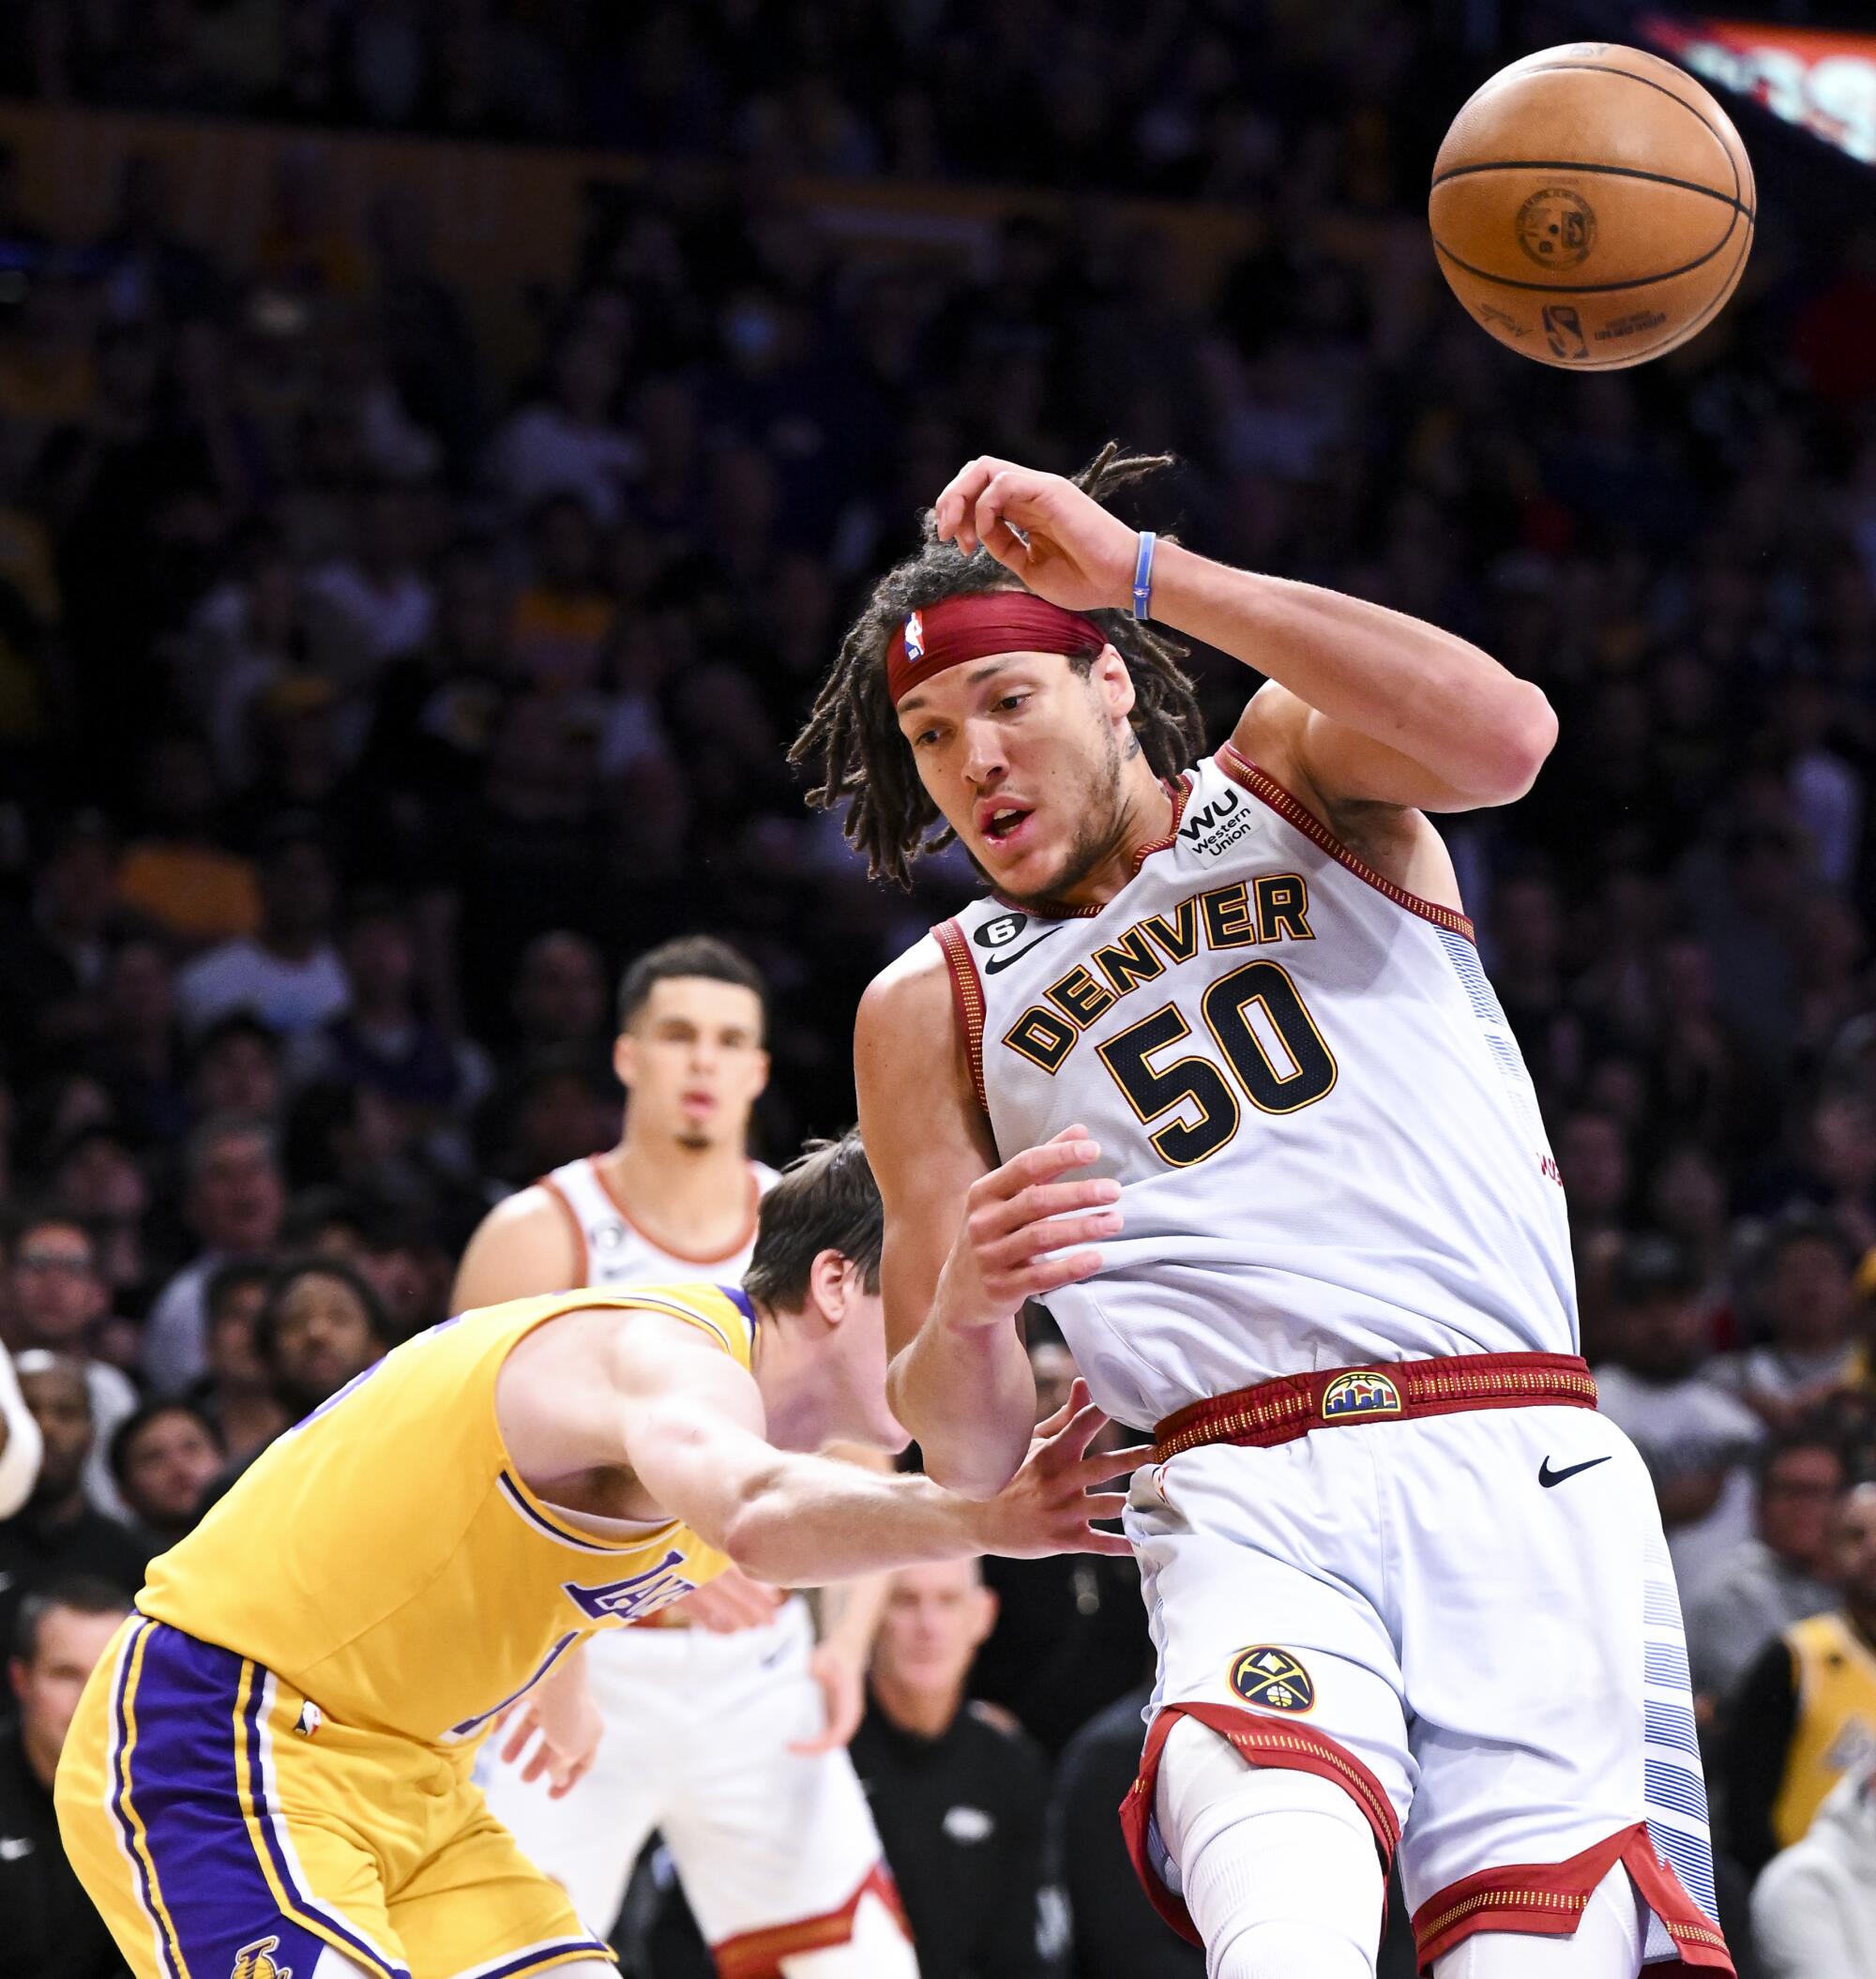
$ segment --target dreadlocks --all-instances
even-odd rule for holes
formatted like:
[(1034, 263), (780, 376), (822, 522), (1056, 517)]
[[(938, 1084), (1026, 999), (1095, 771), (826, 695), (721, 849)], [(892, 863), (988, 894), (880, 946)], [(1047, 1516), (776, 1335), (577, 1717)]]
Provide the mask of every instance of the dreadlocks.
[[(910, 886), (912, 860), (948, 843), (954, 836), (921, 784), (887, 690), (884, 654), (894, 631), (908, 614), (955, 597), (1024, 588), (982, 549), (968, 557), (937, 538), (930, 510), (922, 519), (923, 547), (883, 577), (842, 641), (838, 657), (790, 753), (791, 764), (810, 765), (820, 780), (807, 797), (811, 806), (828, 809), (851, 799), (843, 827), (847, 839), (868, 858), (870, 873)], [(1177, 775), (1203, 748), (1203, 725), (1193, 686), (1180, 665), (1188, 649), (1123, 612), (1103, 610), (1088, 612), (1127, 663), (1137, 696), (1129, 720), (1153, 770), (1163, 778)], [(1168, 456), (1122, 456), (1111, 442), (1073, 481), (1097, 501), (1172, 463)], [(1085, 673), (1092, 658), (1070, 661)]]

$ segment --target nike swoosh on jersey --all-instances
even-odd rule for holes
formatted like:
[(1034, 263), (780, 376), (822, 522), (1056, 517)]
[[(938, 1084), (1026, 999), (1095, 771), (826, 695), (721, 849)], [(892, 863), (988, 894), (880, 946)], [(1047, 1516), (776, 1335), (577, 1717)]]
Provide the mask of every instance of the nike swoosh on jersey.
[(1551, 1488), (1596, 1465), (1611, 1460), (1609, 1456), (1592, 1458), (1558, 1471), (1551, 1471), (1548, 1455), (1541, 1462), (1538, 1482), (1542, 1488)]
[(983, 965), (986, 974), (994, 974), (1025, 958), (1034, 948), (1062, 930), (1058, 928), (1050, 929), (1014, 953), (986, 959)]

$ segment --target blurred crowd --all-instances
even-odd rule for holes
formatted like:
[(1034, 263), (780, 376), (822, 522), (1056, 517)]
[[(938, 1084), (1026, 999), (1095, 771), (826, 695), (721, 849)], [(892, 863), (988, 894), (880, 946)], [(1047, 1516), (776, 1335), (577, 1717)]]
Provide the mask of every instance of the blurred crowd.
[[(0, 1627), (36, 1586), (75, 1572), (128, 1591), (222, 1473), (396, 1339), (442, 1317), (461, 1241), (493, 1199), (616, 1138), (611, 986), (631, 953), (696, 927), (739, 941), (774, 987), (776, 1079), (758, 1118), (771, 1157), (851, 1117), (848, 1014), (870, 974), (970, 892), (969, 869), (940, 857), (910, 900), (869, 886), (829, 820), (806, 815), (784, 750), (850, 610), (956, 466), (978, 451), (1072, 470), (1110, 437), (1179, 457), (1139, 511), (1225, 560), (1348, 588), (1466, 633), (1551, 694), (1563, 740), (1533, 795), (1507, 813), (1449, 822), (1490, 974), (1531, 1064), (1570, 1198), (1587, 1354), (1655, 1473), (1679, 1568), (1726, 1849), (1749, 1873), (1808, 1824), (1790, 1777), (1808, 1656), (1867, 1657), (1871, 1683), (1833, 1745), (1846, 1780), (1876, 1760), (1876, 231), (1827, 241), (1767, 224), (1745, 296), (1687, 355), (1635, 373), (1562, 381), (1478, 334), (1441, 286), (1415, 208), (1456, 72), (1414, 12), (1376, 6), (822, 5), (90, 0), (4, 10), (0, 87), (38, 98), (735, 158), (744, 171), (648, 176), (594, 205), (581, 262), (540, 305), (534, 361), (507, 376), (431, 262), (421, 208), (387, 195), (359, 233), (334, 224), (317, 154), (286, 146), (242, 257), (189, 236), (156, 159), (132, 157), (97, 238), (54, 238), (0, 157), (0, 1324), (47, 1441), (39, 1491), (0, 1532)], [(973, 256), (864, 253), (776, 189), (796, 173), (976, 177), (1230, 200), (1262, 217), (1261, 244), (1193, 296), (1162, 229), (1092, 197), (986, 227)], [(1140, 1617), (1080, 1564), (988, 1630), (976, 1681), (1052, 1751), (1144, 1672)], [(1198, 656), (1216, 735), (1253, 684), (1241, 667)]]

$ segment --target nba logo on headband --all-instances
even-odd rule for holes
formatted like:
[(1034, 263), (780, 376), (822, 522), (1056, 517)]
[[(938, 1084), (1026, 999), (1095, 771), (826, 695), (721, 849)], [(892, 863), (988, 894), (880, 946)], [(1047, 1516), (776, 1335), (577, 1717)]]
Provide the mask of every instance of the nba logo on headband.
[(924, 637), (921, 614), (915, 611), (906, 617), (904, 627), (904, 642), (906, 661), (914, 665), (925, 656)]

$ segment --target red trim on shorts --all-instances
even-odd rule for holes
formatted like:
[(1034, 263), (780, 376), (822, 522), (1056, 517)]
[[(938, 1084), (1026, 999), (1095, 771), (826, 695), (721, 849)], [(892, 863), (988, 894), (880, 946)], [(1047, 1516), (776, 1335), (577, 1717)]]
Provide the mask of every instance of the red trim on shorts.
[(590, 1259), (582, 1223), (562, 1187), (551, 1174), (540, 1177), (536, 1186), (541, 1188), (560, 1206), (572, 1231), (578, 1261), (573, 1282), (575, 1288), (584, 1287), (588, 1279)]
[(687, 1265), (715, 1265), (730, 1261), (751, 1244), (757, 1232), (762, 1189), (752, 1165), (746, 1164), (749, 1209), (747, 1223), (741, 1233), (727, 1248), (713, 1254), (695, 1253), (682, 1249), (638, 1223), (601, 1164), (602, 1156), (586, 1156), (587, 1164), (605, 1196), (625, 1224), (653, 1247)]
[(1490, 1931), (1545, 1936), (1573, 1936), (1594, 1891), (1619, 1861), (1646, 1905), (1658, 1916), (1680, 1955), (1676, 1965), (1662, 1964), (1657, 1971), (1712, 1971), (1732, 1975), (1734, 1969), (1719, 1927), (1694, 1905), (1672, 1867), (1658, 1857), (1641, 1821), (1558, 1864), (1511, 1866), (1488, 1869), (1446, 1886), (1420, 1907), (1413, 1918), (1420, 1973), (1430, 1976), (1436, 1960), (1475, 1932)]
[(1476, 941), (1472, 920), (1457, 911), (1411, 893), (1371, 869), (1338, 838), (1317, 816), (1266, 773), (1227, 743), (1217, 751), (1216, 762), (1226, 776), (1253, 793), (1357, 877), (1402, 908), (1472, 941)]
[(1203, 1942), (1183, 1900), (1165, 1887), (1152, 1868), (1147, 1835), (1162, 1748), (1174, 1720), (1183, 1714), (1224, 1737), (1249, 1764), (1307, 1772), (1340, 1787), (1353, 1797), (1373, 1831), (1384, 1880), (1401, 1834), (1388, 1796), (1376, 1776), (1339, 1743), (1313, 1728), (1240, 1707), (1197, 1700), (1161, 1706), (1148, 1731), (1138, 1777), (1119, 1807), (1122, 1829), (1136, 1873), (1156, 1911), (1177, 1932), (1196, 1945)]
[(881, 1900), (910, 1942), (912, 1933), (897, 1886), (884, 1860), (877, 1861), (841, 1908), (821, 1915), (738, 1934), (711, 1947), (719, 1979), (781, 1979), (783, 1958), (849, 1943), (860, 1901), (870, 1893)]
[(987, 1093), (984, 1077), (982, 1047), (986, 1005), (985, 995), (968, 943), (958, 921), (954, 918), (932, 929), (948, 964), (953, 1001), (965, 1034), (972, 1082), (980, 1107), (988, 1117)]
[[(1339, 1368), (1278, 1378), (1188, 1405), (1156, 1425), (1154, 1462), (1165, 1462), (1183, 1452), (1211, 1443), (1270, 1448), (1318, 1429), (1339, 1428), (1474, 1411), (1536, 1406), (1597, 1407), (1597, 1389), (1587, 1364), (1579, 1356), (1527, 1352), (1462, 1355)], [(1333, 1392), (1347, 1382), (1344, 1404), (1329, 1413)]]

